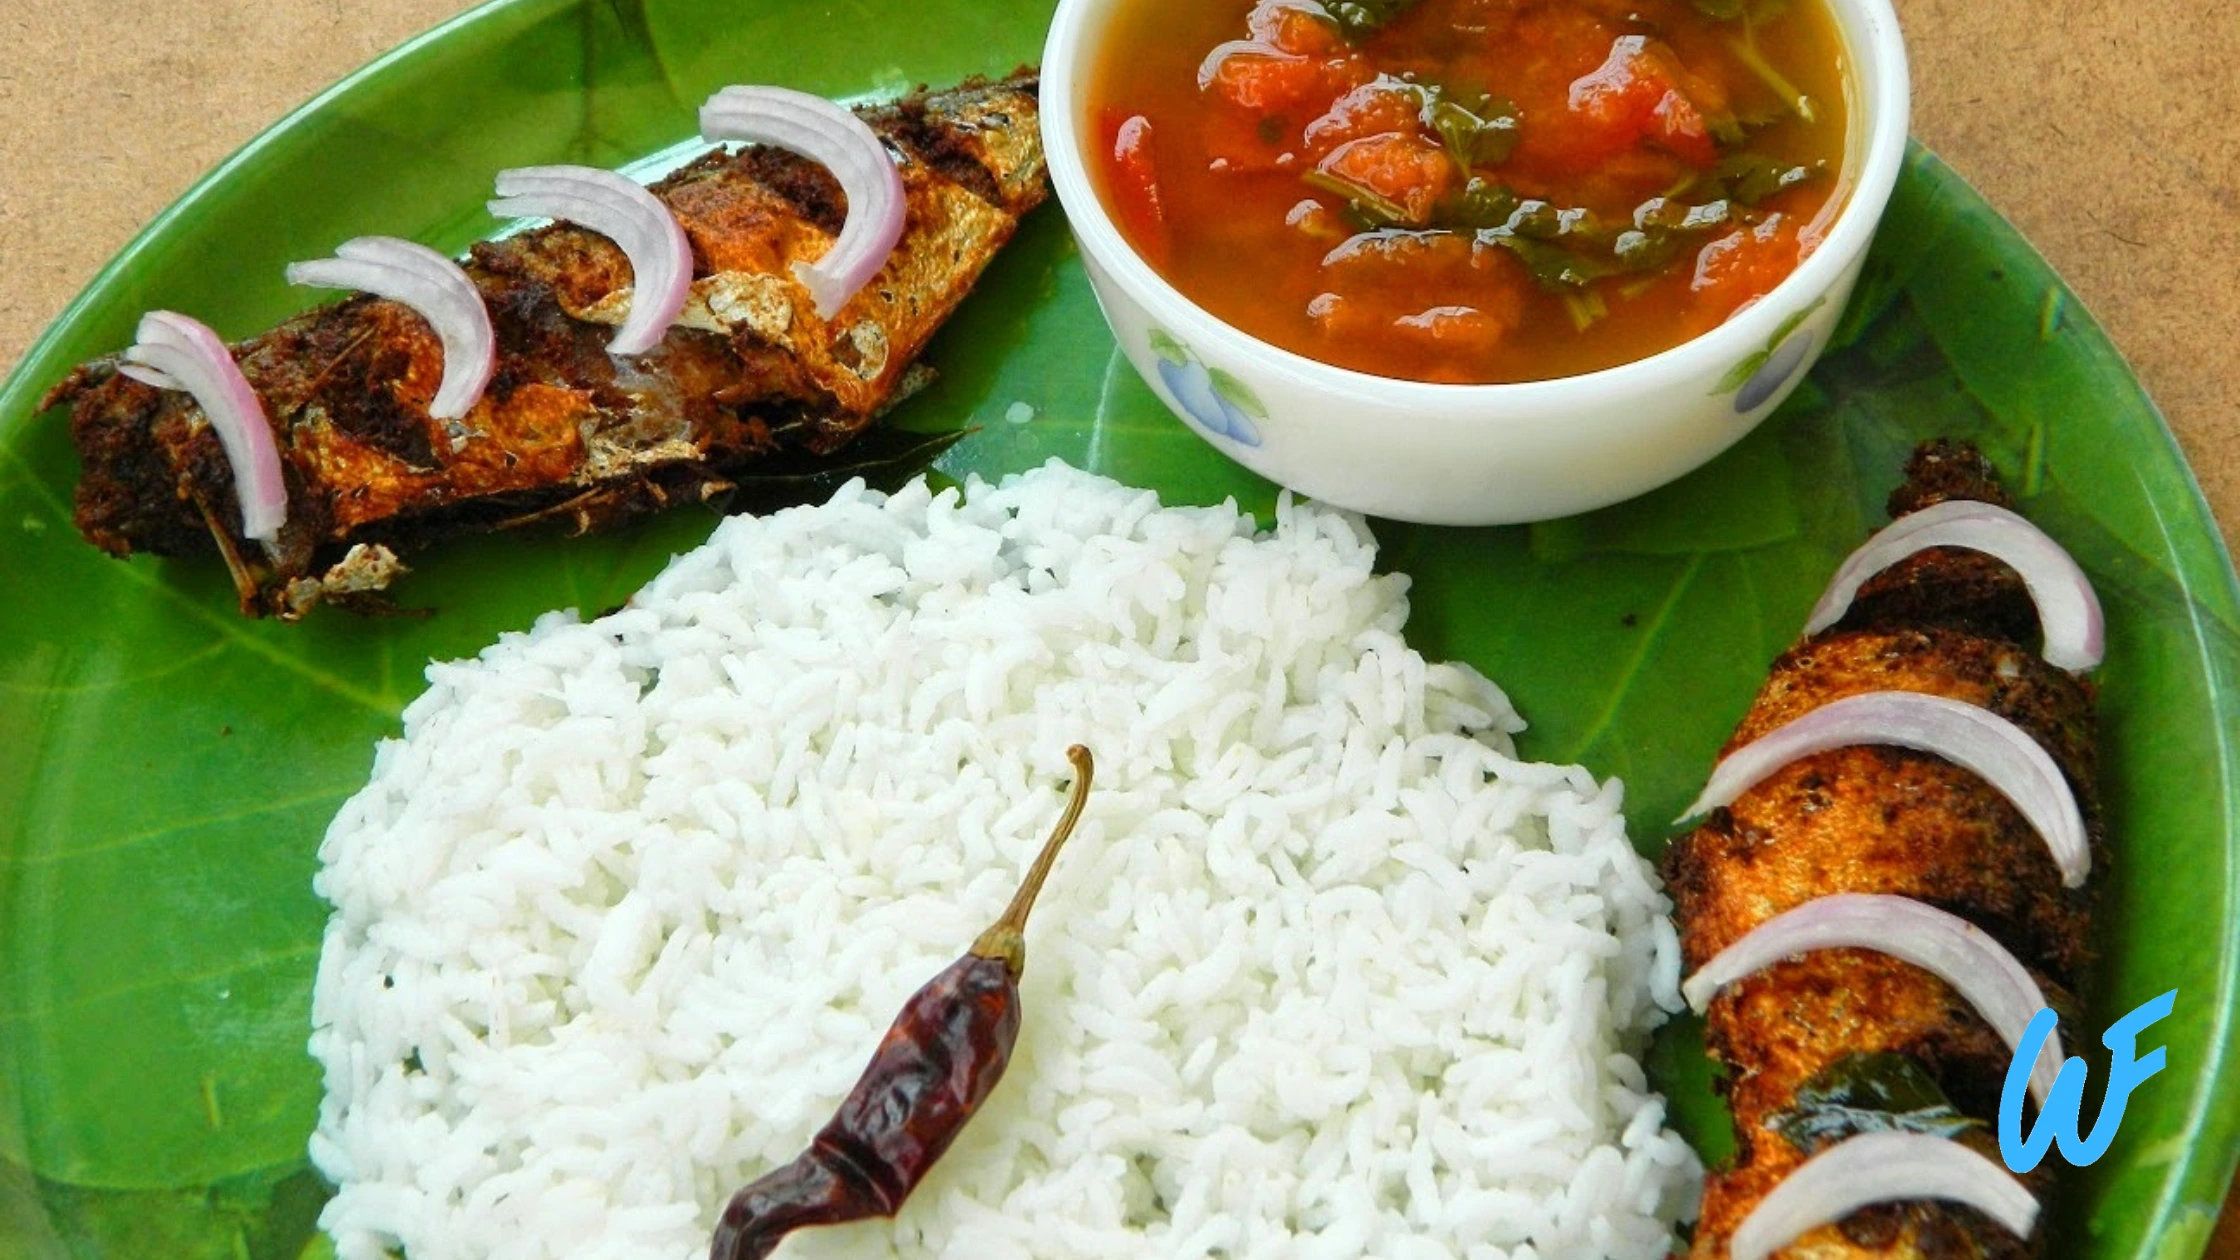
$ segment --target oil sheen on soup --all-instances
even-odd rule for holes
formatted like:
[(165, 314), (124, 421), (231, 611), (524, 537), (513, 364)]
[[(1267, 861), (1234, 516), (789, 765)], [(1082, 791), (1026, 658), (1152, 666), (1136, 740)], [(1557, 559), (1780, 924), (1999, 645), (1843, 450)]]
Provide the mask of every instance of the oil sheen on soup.
[(1386, 376), (1455, 383), (1511, 382), (1581, 374), (1649, 356), (1715, 326), (1775, 286), (1818, 244), (1837, 208), (1847, 109), (1840, 39), (1821, 0), (1124, 0), (1091, 86), (1090, 132), (1108, 205), (1135, 248), (1180, 291), (1222, 319), (1259, 338), (1325, 363)]

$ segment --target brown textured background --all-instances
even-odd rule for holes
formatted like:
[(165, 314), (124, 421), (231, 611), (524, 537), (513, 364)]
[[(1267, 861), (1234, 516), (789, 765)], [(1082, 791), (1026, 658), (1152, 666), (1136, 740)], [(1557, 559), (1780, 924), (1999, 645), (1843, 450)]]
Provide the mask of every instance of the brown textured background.
[[(2172, 423), (2232, 544), (2240, 538), (2240, 157), (2240, 19), (2223, 5), (2187, 0), (1898, 0), (1915, 64), (1916, 133), (1970, 179), (2041, 248), (2107, 327)], [(172, 0), (153, 9), (142, 0), (0, 0), (0, 198), (0, 372), (12, 365), (42, 328), (129, 237), (211, 166), (289, 109), (388, 47), (468, 7), (462, 0)], [(2229, 1213), (2210, 1254), (2217, 1260), (2240, 1260), (2240, 1219)]]

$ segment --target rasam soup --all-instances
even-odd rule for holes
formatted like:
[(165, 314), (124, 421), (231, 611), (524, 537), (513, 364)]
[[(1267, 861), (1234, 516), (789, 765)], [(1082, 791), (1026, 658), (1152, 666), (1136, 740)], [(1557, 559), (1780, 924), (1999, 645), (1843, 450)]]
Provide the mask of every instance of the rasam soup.
[(1651, 355), (1718, 324), (1777, 284), (1818, 244), (1837, 208), (1847, 110), (1840, 36), (1820, 0), (1124, 0), (1091, 83), (1090, 136), (1107, 204), (1136, 249), (1179, 290), (1225, 321), (1264, 340), (1326, 363), (1391, 377), (1464, 384), (1578, 375)]

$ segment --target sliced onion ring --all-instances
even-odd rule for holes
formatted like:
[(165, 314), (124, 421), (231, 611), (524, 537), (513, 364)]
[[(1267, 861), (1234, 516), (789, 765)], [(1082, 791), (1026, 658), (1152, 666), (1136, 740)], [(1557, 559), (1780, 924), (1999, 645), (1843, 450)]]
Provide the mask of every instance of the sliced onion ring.
[(1983, 1213), (2019, 1238), (2028, 1239), (2040, 1213), (2037, 1201), (2009, 1171), (1967, 1147), (1945, 1138), (1916, 1133), (1878, 1132), (1857, 1135), (1817, 1153), (1794, 1171), (1759, 1202), (1733, 1234), (1729, 1247), (1730, 1260), (1763, 1260), (1812, 1229), (1839, 1221), (1861, 1208), (1878, 1203), (1923, 1199), (1961, 1203)]
[(1934, 754), (1973, 772), (2012, 803), (2046, 842), (2068, 888), (2081, 887), (2089, 874), (2091, 855), (2082, 815), (2069, 783), (2049, 754), (2028, 733), (1985, 709), (1948, 698), (1904, 691), (1870, 692), (1833, 701), (1762, 736), (1720, 760), (1703, 791), (1677, 822), (1729, 804), (1783, 767), (1805, 757), (1837, 748), (1861, 745), (1890, 745)]
[(612, 355), (640, 356), (658, 345), (685, 306), (693, 276), (693, 257), (689, 239), (666, 205), (642, 186), (612, 171), (582, 166), (544, 166), (501, 171), (495, 181), (499, 198), (488, 203), (489, 213), (502, 218), (551, 218), (571, 222), (609, 237), (627, 256), (634, 272), (630, 314), (608, 344)]
[(125, 350), (119, 370), (132, 378), (162, 388), (191, 393), (219, 439), (231, 469), (242, 512), (243, 536), (267, 544), (275, 542), (287, 515), (287, 494), (276, 441), (259, 397), (243, 375), (224, 342), (210, 328), (192, 319), (169, 311), (153, 311), (141, 318), (134, 345)]
[(431, 418), (451, 421), (466, 416), (480, 399), (495, 369), (495, 339), (486, 305), (468, 274), (455, 261), (425, 246), (392, 237), (364, 237), (345, 242), (333, 258), (290, 264), (286, 270), (287, 281), (295, 285), (363, 291), (407, 306), (427, 321), (443, 345), (444, 363), (443, 378), (427, 409)]
[(775, 146), (824, 165), (840, 184), (847, 201), (847, 216), (839, 235), (825, 256), (814, 263), (796, 261), (792, 270), (812, 296), (818, 316), (828, 321), (880, 272), (904, 232), (906, 217), (905, 185), (883, 141), (855, 113), (823, 97), (771, 86), (730, 86), (716, 93), (700, 109), (700, 131), (713, 142), (738, 141)]
[(1903, 516), (1870, 538), (1842, 563), (1808, 620), (1803, 633), (1813, 635), (1842, 619), (1862, 586), (1875, 575), (1919, 551), (1935, 547), (1958, 547), (1987, 554), (2007, 564), (2022, 578), (2038, 610), (2044, 637), (2043, 657), (2057, 668), (2082, 672), (2098, 667), (2104, 655), (2104, 616), (2093, 586), (2068, 552), (2024, 517), (1993, 504), (1970, 500), (1948, 500)]
[(183, 390), (185, 387), (172, 377), (145, 365), (128, 362), (119, 362), (118, 369), (120, 374), (153, 387), (166, 390)]
[[(1930, 971), (1960, 993), (2011, 1049), (2018, 1049), (2030, 1019), (2048, 1005), (2037, 984), (2020, 962), (1982, 930), (1963, 919), (1910, 898), (1888, 895), (1845, 893), (1818, 898), (1767, 920), (1719, 953), (1683, 983), (1682, 994), (1696, 1012), (1702, 1012), (1720, 989), (1794, 956), (1824, 949), (1857, 948), (1877, 951)], [(2031, 1092), (2042, 1108), (2065, 1058), (2055, 1036), (2044, 1041), (2031, 1077)]]

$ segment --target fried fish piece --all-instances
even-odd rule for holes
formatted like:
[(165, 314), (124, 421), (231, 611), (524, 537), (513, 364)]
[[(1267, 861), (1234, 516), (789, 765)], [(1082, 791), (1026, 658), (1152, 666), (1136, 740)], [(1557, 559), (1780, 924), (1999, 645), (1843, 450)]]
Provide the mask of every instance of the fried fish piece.
[[(1707, 1178), (1690, 1260), (1726, 1260), (1730, 1238), (1754, 1207), (1809, 1157), (1782, 1129), (1803, 1088), (1853, 1055), (1893, 1054), (1922, 1069), (1960, 1115), (1980, 1121), (1994, 1117), (2010, 1051), (1956, 991), (1925, 971), (1875, 951), (1830, 949), (1786, 961), (1732, 987), (1714, 1002), (1707, 1017), (1706, 1046), (1732, 1073), (1722, 1085), (1735, 1118), (1737, 1148), (1728, 1166)], [(1794, 1260), (2020, 1260), (2042, 1254), (2043, 1226), (2026, 1241), (1965, 1206), (1932, 1200), (1878, 1204), (1808, 1232), (1776, 1254)], [(1958, 1138), (1995, 1163), (2000, 1159), (1993, 1130), (1979, 1125)], [(2023, 1182), (2044, 1202), (2051, 1165), (2042, 1165)], [(2038, 977), (2057, 1006), (2067, 999)]]
[(220, 552), (232, 572), (244, 614), (296, 618), (321, 601), (366, 605), (404, 570), (399, 555), (451, 535), (557, 520), (583, 532), (680, 502), (718, 499), (759, 462), (787, 452), (813, 457), (835, 453), (926, 377), (914, 359), (1047, 191), (1034, 72), (858, 109), (896, 158), (906, 191), (907, 228), (881, 272), (829, 322), (820, 319), (790, 265), (823, 256), (845, 221), (845, 195), (823, 166), (769, 147), (713, 152), (652, 186), (691, 240), (696, 274), (685, 310), (657, 348), (632, 360), (608, 356), (605, 344), (631, 308), (631, 267), (606, 237), (565, 223), (474, 246), (465, 268), (488, 306), (497, 340), (496, 369), (488, 393), (468, 416), (444, 423), (426, 412), (444, 368), (440, 343), (421, 317), (399, 304), (364, 294), (305, 314), (233, 348), (274, 429), (288, 492), (289, 520), (270, 548), (242, 538), (229, 463), (192, 397), (126, 378), (112, 356), (81, 366), (49, 393), (45, 406), (66, 406), (82, 467), (74, 518), (84, 537), (113, 554)]
[[(1976, 923), (2030, 968), (2056, 1010), (2069, 1008), (2090, 964), (2091, 893), (2064, 888), (2044, 841), (2009, 802), (1975, 775), (1932, 755), (1885, 747), (1845, 747), (1802, 759), (1777, 772), (1673, 844), (1663, 864), (1690, 972), (1770, 918), (1830, 893), (1897, 894), (1926, 902)], [(1734, 1119), (1738, 1150), (1727, 1168), (1709, 1176), (1690, 1255), (1697, 1260), (1723, 1260), (1735, 1228), (1811, 1153), (1792, 1135), (1802, 1093), (1865, 1056), (1890, 1055), (1920, 1071), (1960, 1116), (1980, 1122), (1958, 1137), (1997, 1161), (1991, 1128), (2012, 1052), (1952, 987), (1927, 971), (1874, 951), (1843, 949), (1791, 958), (1724, 990), (1706, 1012), (1706, 1048), (1727, 1070), (1721, 1085)], [(1985, 707), (2029, 733), (2061, 767), (2084, 812), (2097, 863), (2106, 859), (2097, 800), (2092, 686), (2037, 656), (2038, 616), (2016, 574), (1983, 553), (1931, 548), (1871, 579), (1842, 621), (1783, 654), (1725, 751), (1730, 752), (1817, 707), (1865, 691), (1904, 690), (1938, 695)], [(1815, 1260), (2015, 1258), (2038, 1255), (2045, 1232), (2021, 1241), (1966, 1207), (1932, 1201), (1880, 1205), (1804, 1235), (1781, 1254)], [(1935, 442), (1918, 450), (1890, 504), (1894, 517), (1954, 497), (2006, 503), (1987, 463), (1970, 446)], [(2043, 1170), (2024, 1180), (2042, 1199), (2049, 1175)]]
[[(1972, 773), (1932, 755), (1883, 746), (1856, 746), (1832, 750), (1785, 766), (1677, 842), (1666, 861), (1688, 970), (1699, 967), (1760, 923), (1830, 892), (1893, 894), (1922, 900), (1986, 926), (2023, 961), (2066, 977), (2078, 975), (2089, 958), (2086, 891), (2066, 889), (2046, 844), (2012, 804)], [(1782, 657), (1722, 756), (1821, 705), (1866, 692), (1896, 690), (1938, 695), (1983, 707), (2032, 733), (2078, 786), (2094, 781), (2089, 698), (2079, 681), (2017, 645), (1944, 629), (1894, 631), (1838, 631), (1801, 644)], [(2087, 813), (2088, 831), (2098, 840), (2098, 817)]]

